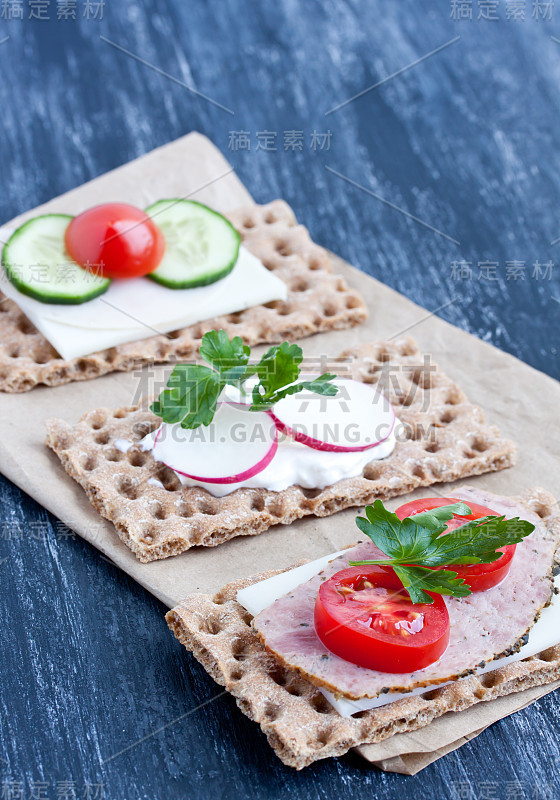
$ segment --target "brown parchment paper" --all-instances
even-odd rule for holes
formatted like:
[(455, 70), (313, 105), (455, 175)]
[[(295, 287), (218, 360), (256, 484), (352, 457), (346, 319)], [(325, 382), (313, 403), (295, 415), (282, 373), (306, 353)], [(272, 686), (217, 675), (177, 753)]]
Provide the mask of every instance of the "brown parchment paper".
[[(115, 534), (110, 523), (97, 516), (80, 487), (65, 474), (57, 458), (44, 445), (46, 419), (59, 416), (73, 422), (91, 407), (126, 405), (138, 398), (139, 385), (149, 392), (162, 381), (169, 368), (147, 368), (141, 373), (114, 373), (95, 380), (52, 388), (41, 387), (25, 394), (0, 394), (0, 417), (3, 429), (0, 444), (1, 472), (171, 608), (192, 591), (212, 592), (233, 579), (319, 557), (347, 545), (356, 534), (353, 509), (322, 519), (303, 519), (289, 526), (279, 526), (255, 537), (237, 538), (216, 548), (196, 548), (176, 558), (141, 565)], [(445, 322), (333, 255), (333, 266), (365, 297), (371, 318), (358, 328), (315, 336), (302, 342), (306, 355), (334, 355), (356, 342), (398, 336), (406, 332), (414, 336), (423, 350), (461, 385), (471, 400), (483, 407), (488, 421), (499, 426), (504, 434), (519, 445), (518, 467), (468, 481), (502, 494), (516, 494), (528, 486), (541, 485), (560, 498), (560, 437), (555, 436), (560, 398), (560, 384), (508, 355)], [(143, 207), (162, 197), (188, 196), (224, 211), (253, 201), (220, 152), (204, 137), (195, 132), (100, 177), (13, 220), (13, 226), (38, 213), (55, 212), (76, 213), (93, 204), (109, 201), (129, 202)], [(398, 735), (384, 743), (358, 748), (363, 757), (384, 769), (412, 774), (476, 735), (487, 726), (555, 688), (547, 686), (486, 703), (436, 721), (413, 734)], [(399, 501), (388, 504), (395, 509)]]

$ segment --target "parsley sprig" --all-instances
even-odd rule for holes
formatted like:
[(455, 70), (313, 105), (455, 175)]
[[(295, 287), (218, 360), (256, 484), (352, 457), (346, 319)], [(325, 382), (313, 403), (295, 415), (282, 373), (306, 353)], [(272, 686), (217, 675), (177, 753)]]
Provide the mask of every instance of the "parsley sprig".
[(209, 366), (194, 364), (182, 364), (175, 366), (164, 390), (149, 408), (166, 423), (180, 423), (181, 427), (191, 429), (210, 425), (216, 411), (219, 396), (226, 385), (235, 386), (245, 395), (243, 385), (248, 378), (256, 376), (258, 380), (252, 391), (250, 411), (267, 410), (282, 398), (305, 390), (327, 396), (337, 395), (338, 388), (331, 381), (337, 376), (327, 372), (314, 379), (296, 383), (303, 358), (302, 348), (287, 342), (271, 347), (257, 363), (250, 363), (251, 350), (238, 336), (231, 339), (224, 330), (213, 330), (204, 334), (199, 353)]
[(507, 520), (504, 516), (488, 516), (468, 522), (443, 536), (447, 522), (455, 515), (471, 515), (471, 509), (464, 503), (456, 503), (420, 513), (402, 520), (386, 509), (380, 500), (376, 500), (373, 505), (365, 508), (366, 517), (359, 517), (355, 520), (358, 526), (388, 558), (387, 559), (350, 562), (351, 565), (378, 565), (391, 566), (405, 587), (414, 603), (432, 603), (433, 599), (426, 592), (462, 597), (471, 594), (470, 586), (452, 570), (430, 569), (436, 567), (484, 563), (491, 563), (502, 557), (499, 548), (520, 542), (533, 531), (535, 526), (527, 521), (516, 518)]

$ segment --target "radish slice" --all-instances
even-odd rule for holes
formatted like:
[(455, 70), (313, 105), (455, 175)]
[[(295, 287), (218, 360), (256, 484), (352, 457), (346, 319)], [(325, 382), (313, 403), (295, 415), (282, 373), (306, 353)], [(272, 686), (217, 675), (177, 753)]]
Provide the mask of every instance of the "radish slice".
[(248, 412), (248, 407), (240, 403), (220, 402), (211, 425), (190, 430), (182, 428), (179, 424), (162, 424), (155, 438), (152, 452), (155, 459), (177, 472), (193, 480), (206, 483), (225, 484), (236, 483), (247, 480), (262, 471), (271, 462), (278, 448), (277, 427), (267, 412)]
[(315, 449), (337, 452), (356, 452), (372, 448), (387, 440), (395, 426), (395, 412), (387, 399), (372, 386), (358, 381), (338, 378), (332, 382), (339, 388), (337, 395), (328, 397), (305, 391), (285, 398), (276, 403), (270, 413), (281, 431), (291, 436), (297, 441)]

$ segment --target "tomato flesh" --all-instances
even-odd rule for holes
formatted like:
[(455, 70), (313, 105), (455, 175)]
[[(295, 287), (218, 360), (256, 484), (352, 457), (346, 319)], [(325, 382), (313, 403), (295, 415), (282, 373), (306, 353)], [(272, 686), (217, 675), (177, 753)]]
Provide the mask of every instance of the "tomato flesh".
[(339, 571), (321, 585), (316, 599), (314, 617), (316, 632), (322, 642), (330, 651), (346, 660), (366, 668), (391, 673), (409, 673), (426, 667), (438, 660), (446, 649), (449, 642), (449, 615), (442, 595), (432, 594), (433, 604), (413, 604), (401, 582), (391, 568), (376, 566), (357, 566)]
[(112, 203), (95, 206), (76, 216), (67, 227), (65, 235), (65, 246), (70, 256), (84, 268), (108, 278), (130, 278), (142, 276), (154, 271), (161, 261), (165, 250), (165, 238), (160, 228), (140, 209), (124, 203)]
[[(487, 564), (459, 565), (450, 565), (433, 569), (448, 569), (454, 572), (469, 585), (473, 592), (484, 591), (499, 584), (508, 575), (516, 549), (516, 545), (510, 545), (499, 549), (503, 554), (497, 561)], [(401, 520), (407, 517), (412, 517), (418, 513), (458, 502), (466, 502), (453, 498), (425, 498), (418, 500), (412, 501), (398, 508), (395, 513)], [(457, 528), (469, 521), (479, 519), (486, 516), (501, 516), (498, 513), (487, 507), (468, 501), (467, 505), (471, 508), (472, 514), (463, 516), (455, 515), (447, 524), (447, 532)]]

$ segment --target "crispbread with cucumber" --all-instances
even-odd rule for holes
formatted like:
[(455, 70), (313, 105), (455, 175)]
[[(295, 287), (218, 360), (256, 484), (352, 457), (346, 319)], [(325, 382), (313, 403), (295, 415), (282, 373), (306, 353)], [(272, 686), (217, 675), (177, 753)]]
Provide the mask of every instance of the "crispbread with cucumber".
[[(125, 255), (157, 283), (158, 293), (168, 289), (170, 296), (191, 291), (198, 293), (207, 290), (204, 307), (193, 293), (192, 311), (201, 306), (199, 322), (176, 327), (168, 333), (152, 335), (161, 326), (130, 322), (134, 339), (75, 357), (64, 359), (18, 306), (18, 301), (42, 306), (50, 322), (63, 306), (71, 313), (76, 304), (87, 314), (92, 302), (108, 313), (115, 285), (124, 286), (117, 243), (123, 239), (121, 230), (110, 236), (99, 235), (95, 226), (100, 220), (91, 219), (91, 244), (106, 244), (105, 252), (116, 262), (113, 281), (105, 272), (106, 266), (88, 258), (88, 239), (78, 225), (63, 215), (49, 215), (33, 219), (18, 229), (3, 250), (5, 295), (1, 295), (0, 331), (4, 347), (0, 356), (0, 391), (24, 392), (39, 384), (58, 385), (75, 380), (87, 380), (112, 371), (130, 370), (146, 364), (172, 361), (193, 355), (205, 330), (220, 328), (239, 335), (250, 345), (304, 337), (318, 332), (350, 327), (365, 320), (367, 312), (362, 298), (332, 271), (326, 251), (312, 242), (306, 229), (298, 225), (290, 208), (282, 201), (240, 209), (229, 214), (229, 221), (200, 204), (180, 199), (156, 202), (149, 210), (157, 229), (166, 231), (164, 249), (142, 215), (132, 217), (123, 230), (144, 232), (149, 240), (141, 253), (128, 251)], [(284, 298), (263, 304), (263, 300), (249, 307), (245, 303), (212, 317), (213, 287), (223, 295), (220, 307), (227, 307), (228, 291), (219, 288), (234, 277), (240, 237), (245, 248), (283, 285)], [(203, 228), (212, 233), (210, 238), (199, 235)], [(79, 266), (89, 261), (89, 269)], [(256, 287), (247, 286), (249, 295)]]

